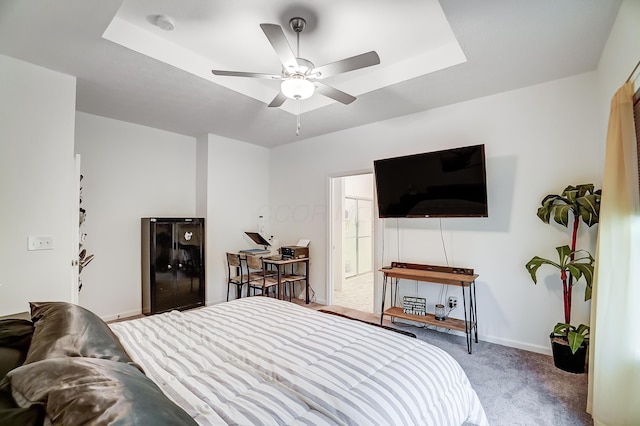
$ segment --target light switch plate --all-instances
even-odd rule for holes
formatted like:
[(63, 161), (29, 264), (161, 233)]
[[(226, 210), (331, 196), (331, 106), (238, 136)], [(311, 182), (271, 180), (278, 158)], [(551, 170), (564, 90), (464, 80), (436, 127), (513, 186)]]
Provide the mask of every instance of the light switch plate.
[(52, 250), (54, 247), (54, 241), (53, 236), (28, 236), (28, 251), (43, 250)]

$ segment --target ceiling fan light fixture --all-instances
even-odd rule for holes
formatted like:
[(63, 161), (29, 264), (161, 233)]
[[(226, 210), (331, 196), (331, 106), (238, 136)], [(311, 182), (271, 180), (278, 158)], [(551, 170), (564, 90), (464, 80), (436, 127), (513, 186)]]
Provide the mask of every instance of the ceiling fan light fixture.
[(299, 75), (294, 75), (289, 78), (282, 80), (281, 87), (281, 91), (287, 98), (300, 100), (309, 98), (314, 94), (315, 90), (315, 85), (310, 81)]

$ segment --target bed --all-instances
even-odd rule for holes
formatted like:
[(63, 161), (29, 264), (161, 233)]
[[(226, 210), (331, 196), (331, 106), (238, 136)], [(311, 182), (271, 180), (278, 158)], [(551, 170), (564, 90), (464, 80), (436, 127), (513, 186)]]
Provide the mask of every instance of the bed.
[[(93, 374), (106, 367), (108, 385), (101, 388), (117, 395), (128, 394), (133, 401), (120, 401), (113, 407), (103, 403), (121, 423), (93, 421), (93, 424), (162, 424), (317, 425), (339, 424), (352, 425), (488, 425), (484, 411), (464, 372), (454, 359), (437, 347), (385, 328), (319, 312), (288, 302), (265, 297), (251, 297), (184, 312), (173, 312), (110, 324), (103, 332), (114, 336), (116, 348), (104, 351), (104, 341), (95, 347), (87, 343), (95, 330), (75, 332), (74, 344), (58, 344), (53, 357), (44, 357), (48, 363), (69, 363), (68, 358), (79, 358), (84, 369), (74, 377)], [(24, 389), (16, 391), (11, 386), (26, 387), (36, 373), (20, 380), (21, 370), (39, 364), (27, 357), (25, 364), (8, 373), (0, 389), (9, 390), (20, 408), (43, 406), (45, 419), (55, 416), (53, 405), (68, 404), (65, 400), (56, 402), (38, 395), (39, 389), (27, 389), (36, 394), (32, 404), (25, 400)], [(144, 382), (143, 390), (128, 390), (129, 383), (122, 377)], [(38, 318), (28, 355), (36, 352), (32, 348), (38, 339)], [(153, 417), (137, 421), (138, 410), (152, 412), (143, 414)], [(83, 398), (95, 402), (96, 396), (87, 395)], [(75, 344), (80, 350), (62, 349)], [(156, 400), (144, 402), (148, 393)], [(117, 375), (111, 370), (119, 363)], [(64, 365), (55, 367), (64, 373)], [(98, 383), (104, 380), (100, 372)]]

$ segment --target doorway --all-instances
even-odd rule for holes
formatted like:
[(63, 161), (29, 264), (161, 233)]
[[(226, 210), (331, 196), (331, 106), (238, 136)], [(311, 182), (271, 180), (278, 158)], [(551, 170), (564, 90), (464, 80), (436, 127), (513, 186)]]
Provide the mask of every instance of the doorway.
[(332, 187), (332, 236), (333, 244), (332, 263), (333, 277), (331, 289), (331, 304), (373, 314), (374, 290), (373, 261), (373, 225), (374, 221), (373, 200), (373, 173), (367, 173), (343, 177), (333, 178)]

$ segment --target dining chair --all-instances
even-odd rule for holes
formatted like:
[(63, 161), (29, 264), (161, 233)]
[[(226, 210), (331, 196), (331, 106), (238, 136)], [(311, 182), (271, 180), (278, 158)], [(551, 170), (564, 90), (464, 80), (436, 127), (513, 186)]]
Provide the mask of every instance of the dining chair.
[[(242, 298), (242, 289), (248, 282), (248, 275), (243, 272), (242, 257), (239, 253), (227, 253), (228, 278), (227, 301), (229, 300), (230, 289), (232, 285), (236, 285), (236, 298)], [(247, 295), (249, 295), (249, 290), (247, 290)]]
[(246, 257), (248, 284), (247, 294), (251, 296), (251, 291), (255, 295), (256, 290), (260, 290), (262, 295), (267, 295), (273, 287), (275, 291), (275, 297), (278, 297), (279, 291), (279, 283), (276, 272), (265, 269), (264, 261), (261, 256), (247, 255)]

